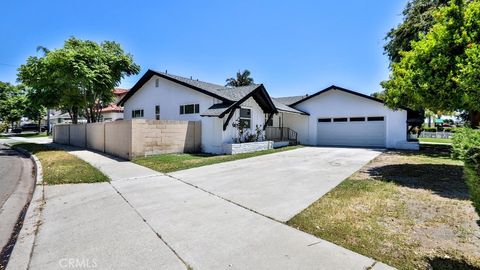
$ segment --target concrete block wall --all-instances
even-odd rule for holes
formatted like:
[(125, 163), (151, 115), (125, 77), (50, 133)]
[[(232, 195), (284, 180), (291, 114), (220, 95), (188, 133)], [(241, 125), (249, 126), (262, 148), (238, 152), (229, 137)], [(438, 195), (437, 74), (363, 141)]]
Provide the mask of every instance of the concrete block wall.
[(73, 125), (74, 124), (70, 125), (70, 132), (69, 130), (70, 138), (70, 145), (71, 145), (84, 148), (86, 147), (86, 124), (77, 124)]
[(271, 149), (273, 148), (273, 141), (263, 141), (261, 142), (239, 143), (228, 144), (224, 144), (223, 147), (225, 154), (236, 154), (253, 152)]
[(127, 120), (111, 122), (70, 125), (56, 125), (54, 129), (54, 142), (62, 144), (68, 144), (80, 147), (84, 147), (126, 159), (130, 159), (140, 156), (168, 153), (201, 152), (201, 122), (197, 121), (150, 120), (135, 119), (133, 120)]
[(157, 154), (170, 153), (199, 152), (201, 149), (201, 123), (198, 121), (186, 121), (164, 120), (146, 120), (142, 121), (136, 121), (132, 123), (132, 156), (138, 156), (153, 155)]
[(86, 125), (86, 137), (88, 138), (86, 141), (86, 148), (92, 149), (101, 152), (105, 152), (105, 127), (104, 123), (90, 123)]
[(111, 155), (120, 157), (125, 159), (129, 159), (133, 158), (131, 149), (132, 143), (132, 121), (117, 121), (113, 122), (104, 122), (104, 139), (105, 150), (104, 152)]
[(55, 127), (53, 131), (53, 141), (60, 144), (70, 144), (70, 125), (64, 124), (60, 124), (62, 125), (55, 125)]

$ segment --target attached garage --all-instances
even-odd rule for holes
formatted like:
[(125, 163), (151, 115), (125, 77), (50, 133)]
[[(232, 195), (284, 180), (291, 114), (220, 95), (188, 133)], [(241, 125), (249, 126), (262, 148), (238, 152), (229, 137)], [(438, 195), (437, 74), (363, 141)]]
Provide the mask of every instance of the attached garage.
[(383, 148), (410, 149), (418, 148), (418, 143), (407, 141), (407, 125), (408, 108), (393, 110), (387, 107), (381, 100), (337, 86), (332, 86), (313, 94), (299, 97), (286, 97), (278, 99), (296, 109), (308, 113), (307, 128), (294, 130), (298, 132), (298, 136), (303, 138), (301, 142), (308, 145), (331, 146), (376, 147)]
[(326, 146), (347, 146), (370, 147), (386, 147), (386, 131), (385, 116), (379, 116), (359, 117), (355, 116), (353, 117), (333, 117), (319, 118), (317, 121), (317, 145)]

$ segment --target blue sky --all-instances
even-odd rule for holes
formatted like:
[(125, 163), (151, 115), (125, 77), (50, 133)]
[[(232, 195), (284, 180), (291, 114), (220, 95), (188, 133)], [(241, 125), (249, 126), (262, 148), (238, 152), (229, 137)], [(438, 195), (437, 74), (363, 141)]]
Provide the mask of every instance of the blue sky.
[(184, 76), (221, 84), (239, 70), (249, 69), (257, 83), (264, 83), (272, 96), (282, 96), (312, 93), (333, 84), (368, 94), (382, 89), (378, 84), (388, 77), (388, 60), (383, 54), (384, 36), (389, 29), (401, 21), (401, 12), (407, 0), (282, 1), (143, 1), (101, 0), (17, 0), (13, 1), (1, 1), (0, 32), (2, 39), (0, 43), (0, 81), (16, 81), (16, 68), (25, 61), (28, 56), (37, 54), (36, 47), (41, 45), (51, 49), (61, 47), (64, 40), (71, 36), (98, 41), (111, 40), (119, 42), (127, 52), (131, 53), (142, 69), (141, 74), (124, 79), (120, 86), (129, 88), (149, 68)]

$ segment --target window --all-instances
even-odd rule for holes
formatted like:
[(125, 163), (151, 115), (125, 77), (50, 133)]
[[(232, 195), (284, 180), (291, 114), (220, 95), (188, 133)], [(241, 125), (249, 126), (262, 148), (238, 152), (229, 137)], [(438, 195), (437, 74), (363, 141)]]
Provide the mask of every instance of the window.
[(349, 120), (346, 118), (333, 118), (333, 122), (346, 122)]
[(180, 113), (181, 115), (186, 114), (198, 114), (199, 112), (199, 104), (190, 104), (186, 105), (180, 105)]
[(368, 117), (368, 119), (367, 117), (368, 121), (384, 121), (384, 117)]
[(155, 107), (155, 118), (156, 120), (160, 120), (160, 107), (161, 106), (157, 105)]
[(159, 78), (155, 79), (155, 87), (159, 87), (159, 79), (157, 79)]
[(350, 122), (361, 122), (365, 121), (365, 117), (351, 117), (350, 120)]
[(138, 109), (136, 110), (132, 110), (132, 118), (140, 118), (144, 116), (144, 110), (142, 109)]
[(251, 109), (245, 108), (240, 108), (240, 118), (239, 120), (241, 125), (242, 125), (246, 128), (251, 128)]
[(321, 118), (317, 120), (319, 121), (317, 122), (322, 123), (323, 121), (323, 123), (327, 122), (331, 122), (331, 118)]

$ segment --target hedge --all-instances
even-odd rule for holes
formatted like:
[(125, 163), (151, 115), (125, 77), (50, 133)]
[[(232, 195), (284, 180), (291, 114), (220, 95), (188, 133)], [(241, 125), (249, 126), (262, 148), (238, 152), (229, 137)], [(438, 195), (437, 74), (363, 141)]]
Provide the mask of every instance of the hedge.
[(454, 135), (453, 140), (452, 149), (453, 157), (461, 159), (465, 162), (465, 167), (464, 172), (466, 181), (473, 204), (478, 214), (480, 215), (480, 130), (476, 130), (467, 128), (459, 128)]

